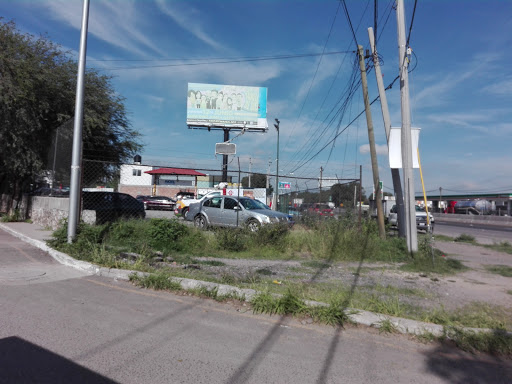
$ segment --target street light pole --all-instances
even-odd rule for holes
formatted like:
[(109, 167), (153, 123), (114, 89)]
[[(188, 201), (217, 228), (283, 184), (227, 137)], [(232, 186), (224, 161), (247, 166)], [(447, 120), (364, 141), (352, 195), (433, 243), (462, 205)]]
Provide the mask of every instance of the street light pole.
[(275, 211), (278, 211), (279, 197), (279, 126), (280, 122), (277, 118), (275, 119), (276, 123), (274, 126), (277, 131), (277, 155), (276, 168), (275, 189), (276, 187), (275, 196), (275, 203), (273, 207)]

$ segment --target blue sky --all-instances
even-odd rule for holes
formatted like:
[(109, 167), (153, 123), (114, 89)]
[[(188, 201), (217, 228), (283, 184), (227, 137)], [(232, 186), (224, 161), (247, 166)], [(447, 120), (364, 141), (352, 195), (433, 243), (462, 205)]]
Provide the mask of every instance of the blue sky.
[[(343, 118), (331, 112), (339, 110), (344, 100), (343, 93), (351, 81), (356, 47), (342, 4), (335, 0), (299, 1), (246, 1), (90, 0), (87, 65), (113, 76), (114, 87), (124, 97), (132, 126), (143, 134), (143, 163), (202, 169), (220, 169), (222, 156), (215, 156), (215, 143), (222, 141), (222, 133), (186, 129), (186, 96), (188, 82), (268, 87), (268, 133), (246, 133), (234, 139), (242, 169), (247, 171), (251, 160), (253, 171), (266, 173), (270, 159), (272, 174), (276, 168), (276, 132), (273, 126), (274, 118), (280, 118), (280, 179), (294, 183), (290, 176), (318, 177), (322, 165), (324, 177), (354, 178), (359, 176), (359, 164), (363, 165), (363, 186), (370, 191), (373, 185), (365, 114), (337, 137), (334, 145), (325, 145), (364, 109), (362, 92), (359, 88), (347, 104)], [(418, 2), (409, 44), (417, 56), (411, 61), (410, 86), (412, 126), (421, 127), (420, 150), (426, 190), (438, 191), (441, 186), (446, 193), (512, 191), (512, 158), (509, 141), (512, 135), (512, 50), (512, 1), (422, 1)], [(36, 35), (44, 34), (76, 56), (79, 44), (82, 1), (68, 0), (14, 1), (0, 0), (0, 16), (15, 21), (20, 30)], [(382, 69), (386, 86), (398, 75), (397, 23), (392, 1), (379, 0), (378, 5), (378, 50), (384, 61)], [(368, 48), (367, 28), (374, 25), (373, 1), (347, 0), (346, 4), (358, 43)], [(386, 192), (392, 186), (380, 106), (377, 101), (372, 108), (380, 175)], [(214, 64), (218, 59), (310, 54), (324, 52), (345, 53), (280, 60), (239, 61), (234, 63)], [(393, 126), (400, 126), (400, 95), (398, 81), (387, 95)], [(368, 76), (370, 100), (377, 96), (375, 76), (372, 71)], [(405, 0), (406, 28), (410, 25), (414, 1)], [(415, 171), (416, 190), (421, 191), (419, 171)], [(237, 158), (230, 158), (230, 170), (237, 169)], [(186, 65), (201, 60), (205, 65)], [(315, 181), (309, 181), (309, 188), (318, 186)]]

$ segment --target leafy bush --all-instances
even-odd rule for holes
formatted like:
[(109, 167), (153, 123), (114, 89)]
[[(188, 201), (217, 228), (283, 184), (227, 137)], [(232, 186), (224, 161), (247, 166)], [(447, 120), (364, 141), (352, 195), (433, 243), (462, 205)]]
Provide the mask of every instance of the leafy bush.
[(217, 228), (215, 231), (216, 241), (217, 239), (217, 245), (220, 249), (234, 252), (238, 252), (246, 250), (249, 246), (250, 232), (248, 229), (242, 228)]
[(171, 220), (165, 219), (151, 219), (149, 222), (149, 227), (147, 230), (149, 244), (155, 248), (160, 249), (167, 249), (178, 250), (180, 247), (179, 239), (186, 235), (188, 231), (188, 227), (175, 219)]

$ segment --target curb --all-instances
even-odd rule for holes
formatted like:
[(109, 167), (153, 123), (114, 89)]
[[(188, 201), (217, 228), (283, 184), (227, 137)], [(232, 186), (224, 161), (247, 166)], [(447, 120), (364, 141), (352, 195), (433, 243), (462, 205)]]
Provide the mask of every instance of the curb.
[[(31, 238), (1, 223), (0, 228), (27, 243), (46, 252), (58, 262), (62, 264), (88, 273), (91, 275), (103, 276), (119, 280), (129, 280), (129, 276), (133, 274), (137, 274), (141, 276), (145, 276), (149, 273), (129, 270), (117, 269), (113, 269), (97, 266), (88, 262), (77, 260), (62, 252), (56, 250), (48, 246), (45, 242)], [(404, 334), (420, 335), (426, 333), (430, 333), (436, 336), (442, 336), (444, 333), (444, 326), (440, 325), (375, 313), (358, 309), (346, 308), (348, 318), (355, 324), (376, 328), (380, 328), (383, 321), (387, 320), (391, 322), (397, 332)], [(243, 298), (248, 302), (259, 292), (252, 289), (242, 289), (237, 287), (221, 284), (185, 278), (173, 278), (172, 280), (179, 283), (184, 290), (191, 290), (201, 288), (205, 288), (210, 290), (217, 289), (218, 295), (228, 295), (233, 294)], [(486, 332), (493, 332), (493, 329), (473, 328), (460, 328), (463, 330), (477, 333)], [(327, 306), (326, 303), (311, 301), (305, 301), (306, 304), (312, 306)], [(506, 333), (512, 336), (512, 331)]]

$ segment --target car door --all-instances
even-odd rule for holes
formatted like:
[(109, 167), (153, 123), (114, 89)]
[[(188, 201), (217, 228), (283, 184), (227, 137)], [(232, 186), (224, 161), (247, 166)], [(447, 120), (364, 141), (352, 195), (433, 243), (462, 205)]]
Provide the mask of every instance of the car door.
[(218, 196), (207, 199), (204, 203), (201, 210), (208, 219), (210, 225), (221, 225), (221, 213), (222, 197)]
[(236, 199), (229, 197), (225, 197), (222, 212), (221, 211), (222, 217), (222, 226), (236, 227), (240, 219), (239, 214), (240, 216), (240, 211), (238, 202)]

